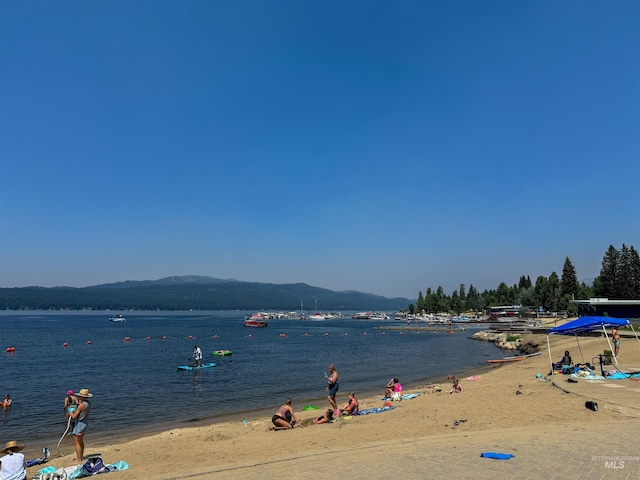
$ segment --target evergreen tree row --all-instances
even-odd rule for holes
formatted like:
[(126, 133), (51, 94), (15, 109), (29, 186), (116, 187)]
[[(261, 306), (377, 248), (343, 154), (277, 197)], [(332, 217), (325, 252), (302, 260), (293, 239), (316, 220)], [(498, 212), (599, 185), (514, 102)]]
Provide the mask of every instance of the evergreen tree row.
[(519, 305), (537, 308), (541, 307), (546, 311), (567, 311), (570, 315), (577, 314), (577, 307), (569, 302), (574, 299), (588, 299), (595, 296), (612, 299), (640, 299), (640, 257), (634, 247), (623, 244), (620, 250), (611, 245), (603, 257), (600, 275), (594, 279), (592, 286), (578, 282), (576, 271), (570, 259), (566, 257), (560, 278), (554, 270), (548, 277), (539, 276), (533, 284), (529, 276), (521, 276), (518, 283), (510, 286), (503, 282), (494, 290), (485, 290), (481, 293), (471, 284), (467, 291), (464, 283), (449, 296), (445, 294), (441, 285), (434, 291), (427, 287), (425, 294), (419, 292), (416, 304), (408, 306), (410, 312), (424, 312), (428, 313), (449, 312), (459, 314), (466, 311), (484, 311), (487, 307), (494, 306)]

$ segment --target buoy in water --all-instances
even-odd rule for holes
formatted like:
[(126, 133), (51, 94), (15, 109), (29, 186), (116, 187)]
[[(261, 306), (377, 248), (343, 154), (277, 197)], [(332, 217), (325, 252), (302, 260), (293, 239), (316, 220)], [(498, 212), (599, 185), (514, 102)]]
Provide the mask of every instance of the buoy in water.
[(284, 337), (287, 335), (283, 333), (280, 333), (279, 335), (280, 337)]
[(149, 336), (148, 335), (147, 340), (150, 340), (152, 338)]
[(87, 341), (88, 346), (89, 345), (92, 343), (89, 339), (89, 341)]
[(217, 339), (220, 337), (218, 335), (213, 335), (215, 336), (212, 338)]
[(328, 333), (325, 333), (325, 336), (328, 336)]
[(64, 348), (68, 347), (68, 345), (65, 341), (65, 343), (63, 343), (63, 347), (66, 347)]
[(163, 336), (163, 340), (166, 340), (167, 338), (167, 336)]
[(15, 352), (15, 347), (7, 347), (6, 352)]
[(130, 341), (130, 337), (126, 337), (125, 336), (124, 341)]

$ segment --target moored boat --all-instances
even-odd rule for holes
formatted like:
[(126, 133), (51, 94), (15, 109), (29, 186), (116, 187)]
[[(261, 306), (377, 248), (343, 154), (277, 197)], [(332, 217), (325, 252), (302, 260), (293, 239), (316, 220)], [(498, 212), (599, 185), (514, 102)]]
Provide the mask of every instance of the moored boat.
[(126, 319), (123, 315), (119, 314), (116, 315), (109, 318), (109, 321), (116, 322), (125, 322), (126, 320)]
[(243, 326), (248, 327), (260, 328), (269, 326), (267, 322), (262, 320), (249, 319), (245, 319), (243, 325)]

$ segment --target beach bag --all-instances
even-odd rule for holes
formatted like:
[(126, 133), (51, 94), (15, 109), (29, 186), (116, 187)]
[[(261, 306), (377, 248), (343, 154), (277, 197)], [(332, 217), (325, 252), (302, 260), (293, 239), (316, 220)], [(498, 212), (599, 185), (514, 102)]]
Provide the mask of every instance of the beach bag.
[(94, 456), (96, 457), (91, 457), (82, 465), (81, 470), (79, 477), (90, 476), (103, 473), (107, 473), (111, 470), (104, 464), (102, 458), (98, 456)]

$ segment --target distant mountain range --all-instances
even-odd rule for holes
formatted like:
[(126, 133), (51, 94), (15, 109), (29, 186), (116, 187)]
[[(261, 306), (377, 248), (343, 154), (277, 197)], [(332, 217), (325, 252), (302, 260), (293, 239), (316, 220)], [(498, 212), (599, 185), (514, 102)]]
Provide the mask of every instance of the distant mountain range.
[(0, 288), (0, 309), (19, 310), (29, 309), (48, 310), (80, 310), (84, 309), (105, 310), (261, 310), (292, 311), (299, 310), (302, 301), (303, 308), (308, 311), (316, 308), (321, 311), (364, 310), (394, 311), (405, 308), (416, 301), (405, 298), (390, 298), (354, 291), (338, 292), (301, 283), (291, 284), (278, 284), (247, 282), (231, 279), (221, 279), (205, 276), (173, 276), (157, 280), (125, 281), (80, 288), (70, 287), (34, 287)]

